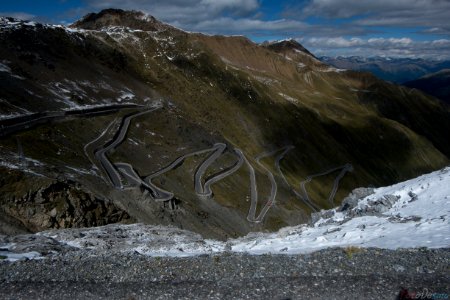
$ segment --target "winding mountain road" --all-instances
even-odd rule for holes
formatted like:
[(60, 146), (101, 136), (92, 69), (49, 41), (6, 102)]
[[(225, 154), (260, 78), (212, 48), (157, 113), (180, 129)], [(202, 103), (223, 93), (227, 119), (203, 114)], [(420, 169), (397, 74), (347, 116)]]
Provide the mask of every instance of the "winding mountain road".
[[(95, 153), (95, 152), (98, 148), (99, 147), (94, 145), (99, 142), (107, 133), (118, 120), (118, 118), (115, 118), (114, 120), (109, 123), (109, 124), (102, 132), (99, 136), (87, 144), (85, 145), (83, 149), (85, 154), (94, 166), (95, 165), (99, 170), (100, 168), (97, 164), (97, 160), (92, 158), (90, 154), (91, 153)], [(92, 147), (93, 147), (92, 151), (90, 151), (91, 146)], [(94, 157), (95, 159), (95, 154)]]
[(82, 108), (74, 110), (64, 111), (53, 111), (29, 114), (7, 119), (0, 120), (0, 138), (43, 124), (56, 120), (58, 120), (70, 117), (84, 117), (94, 115), (107, 114), (114, 113), (120, 110), (128, 108), (134, 108), (141, 107), (140, 105), (130, 104), (123, 104), (121, 105), (115, 104), (113, 105), (107, 105), (94, 107)]
[(234, 149), (235, 152), (238, 157), (238, 161), (233, 165), (232, 166), (221, 171), (209, 177), (206, 181), (203, 188), (203, 193), (198, 193), (198, 195), (208, 197), (212, 197), (213, 193), (211, 189), (211, 185), (231, 175), (235, 172), (240, 169), (244, 162), (244, 156), (241, 150), (239, 149)]
[(100, 165), (108, 177), (109, 180), (115, 188), (120, 189), (124, 189), (121, 179), (120, 174), (108, 158), (106, 153), (114, 149), (123, 142), (128, 130), (130, 124), (132, 119), (140, 116), (154, 111), (163, 107), (157, 104), (152, 108), (141, 112), (132, 114), (122, 119), (122, 122), (117, 133), (114, 138), (101, 148), (95, 151), (94, 155), (100, 163)]
[(223, 143), (216, 143), (211, 150), (213, 151), (198, 167), (195, 172), (194, 177), (194, 182), (195, 192), (200, 195), (202, 195), (205, 193), (203, 184), (202, 183), (202, 178), (207, 169), (214, 161), (220, 157), (226, 148), (226, 145)]
[(129, 182), (133, 182), (136, 185), (140, 186), (149, 190), (153, 197), (155, 201), (162, 202), (171, 200), (173, 198), (174, 194), (170, 192), (161, 189), (156, 186), (151, 182), (147, 182), (140, 177), (134, 169), (133, 166), (127, 163), (114, 163), (120, 173), (121, 173), (126, 177)]
[(289, 151), (295, 148), (295, 146), (291, 145), (284, 147), (279, 149), (279, 150), (283, 150), (284, 148), (284, 151), (277, 156), (275, 163), (277, 170), (282, 178), (284, 182), (298, 198), (302, 200), (312, 211), (317, 211), (320, 209), (317, 205), (310, 201), (310, 199), (308, 198), (303, 197), (296, 189), (291, 186), (281, 169), (280, 164), (280, 162)]
[[(157, 192), (155, 200), (160, 201), (165, 201), (169, 200), (173, 198), (174, 194), (168, 191), (166, 191), (160, 188), (155, 186), (152, 182), (153, 179), (179, 166), (183, 163), (186, 158), (207, 153), (212, 151), (216, 151), (218, 149), (222, 149), (226, 145), (222, 143), (217, 143), (211, 148), (201, 150), (189, 153), (181, 156), (174, 160), (172, 163), (150, 175), (146, 176), (144, 180), (152, 186), (156, 187)], [(194, 176), (194, 186), (201, 185), (200, 178), (201, 180), (201, 176), (198, 178)]]
[(311, 199), (309, 197), (308, 193), (307, 193), (305, 185), (310, 182), (313, 178), (326, 175), (336, 171), (340, 169), (342, 169), (339, 175), (335, 178), (334, 182), (333, 187), (328, 198), (328, 202), (332, 205), (334, 206), (334, 198), (337, 191), (340, 179), (345, 175), (345, 173), (353, 170), (353, 166), (350, 164), (345, 164), (345, 165), (333, 168), (316, 174), (310, 175), (304, 180), (300, 183), (301, 191), (303, 192), (303, 196), (308, 202), (312, 203)]
[(272, 151), (263, 153), (256, 156), (255, 159), (256, 163), (266, 171), (268, 177), (271, 184), (271, 192), (266, 203), (262, 208), (258, 216), (256, 216), (256, 211), (258, 200), (256, 177), (255, 172), (253, 167), (244, 155), (244, 159), (249, 169), (250, 180), (251, 190), (251, 202), (249, 211), (246, 219), (250, 222), (258, 223), (262, 222), (262, 221), (269, 210), (275, 203), (276, 196), (277, 192), (277, 184), (273, 175), (260, 161), (262, 159), (266, 157), (272, 156), (276, 153), (280, 151), (280, 148)]
[[(177, 158), (168, 165), (153, 173), (143, 177), (139, 175), (132, 165), (124, 162), (112, 163), (106, 154), (120, 145), (125, 138), (132, 120), (135, 118), (162, 108), (162, 104), (158, 103), (147, 110), (130, 114), (122, 118), (121, 122), (113, 138), (102, 145), (96, 146), (102, 140), (118, 121), (117, 119), (113, 120), (98, 137), (84, 146), (84, 152), (94, 165), (98, 166), (106, 175), (107, 180), (117, 189), (124, 189), (122, 178), (126, 179), (129, 184), (139, 186), (149, 191), (155, 201), (162, 202), (173, 200), (174, 193), (163, 189), (152, 182), (153, 179), (180, 166), (187, 158), (211, 152), (197, 167), (193, 176), (194, 188), (197, 196), (209, 198), (214, 194), (210, 186), (238, 171), (245, 162), (249, 170), (251, 202), (247, 216), (249, 222), (258, 223), (262, 222), (270, 208), (274, 205), (278, 188), (274, 175), (260, 160), (272, 156), (281, 151), (275, 158), (275, 167), (285, 184), (315, 212), (319, 209), (309, 197), (305, 185), (310, 182), (313, 178), (331, 173), (338, 170), (342, 169), (336, 178), (328, 200), (334, 206), (334, 197), (337, 191), (340, 179), (348, 172), (352, 170), (352, 166), (348, 164), (319, 173), (308, 176), (305, 180), (300, 183), (302, 194), (291, 187), (280, 167), (280, 162), (284, 157), (294, 146), (290, 145), (270, 151), (261, 153), (254, 158), (255, 162), (265, 171), (271, 185), (271, 190), (266, 202), (256, 217), (256, 213), (258, 202), (258, 192), (255, 169), (240, 149), (235, 148), (234, 151), (238, 159), (234, 164), (208, 177), (203, 185), (203, 177), (209, 167), (223, 154), (227, 147), (225, 143), (216, 143), (210, 148), (200, 150), (185, 154)], [(93, 157), (89, 155), (92, 147)]]

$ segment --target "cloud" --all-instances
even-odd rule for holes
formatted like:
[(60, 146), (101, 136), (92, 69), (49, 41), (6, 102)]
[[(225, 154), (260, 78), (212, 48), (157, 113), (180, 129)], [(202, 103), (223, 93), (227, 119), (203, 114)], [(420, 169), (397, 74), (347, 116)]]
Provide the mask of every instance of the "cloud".
[(219, 32), (226, 28), (227, 33), (254, 33), (258, 31), (269, 31), (273, 34), (275, 33), (279, 34), (281, 33), (285, 34), (291, 32), (291, 33), (295, 32), (296, 33), (309, 27), (306, 23), (290, 20), (283, 19), (271, 21), (264, 21), (256, 19), (236, 19), (225, 17), (203, 21), (193, 26), (193, 29), (206, 32)]
[(187, 25), (191, 25), (201, 21), (210, 20), (224, 15), (241, 16), (248, 16), (257, 11), (260, 6), (258, 0), (172, 0), (158, 1), (136, 0), (84, 0), (89, 8), (94, 9), (114, 8), (131, 9), (143, 11), (158, 18), (167, 22), (178, 22)]
[(311, 49), (316, 55), (347, 55), (351, 52), (351, 55), (368, 56), (378, 56), (401, 57), (422, 58), (450, 59), (450, 39), (442, 39), (426, 41), (415, 41), (408, 37), (398, 38), (370, 38), (368, 39), (354, 38), (347, 39), (342, 36), (337, 38), (309, 38), (300, 40), (306, 47)]
[(136, 0), (84, 0), (90, 10), (98, 10), (111, 7), (132, 10), (139, 10), (149, 14), (161, 20), (186, 30), (197, 31), (219, 34), (247, 34), (256, 35), (269, 32), (270, 35), (279, 34), (285, 36), (289, 34), (294, 35), (307, 28), (309, 26), (302, 21), (282, 19), (265, 21), (261, 19), (260, 4), (259, 0), (174, 0), (158, 1)]
[[(450, 0), (305, 0), (299, 1), (281, 0), (279, 5), (287, 8), (279, 18), (273, 15), (267, 20), (267, 8), (262, 0), (167, 0), (163, 1), (151, 0), (81, 0), (84, 5), (73, 10), (63, 19), (72, 19), (86, 13), (107, 8), (120, 8), (128, 10), (140, 10), (168, 23), (185, 30), (217, 34), (244, 34), (260, 40), (278, 38), (295, 37), (318, 55), (325, 54), (331, 55), (336, 54), (369, 56), (378, 55), (420, 57), (440, 57), (449, 56), (450, 50), (448, 43), (450, 36), (450, 25), (447, 14), (450, 10)], [(411, 39), (410, 34), (416, 37), (432, 40), (427, 42), (421, 42)], [(404, 32), (404, 37), (398, 38), (400, 32)], [(390, 33), (396, 37), (389, 38)], [(444, 39), (436, 39), (437, 35)]]
[(355, 18), (356, 20), (349, 22), (355, 25), (362, 26), (378, 26), (417, 27), (427, 27), (428, 29), (437, 28), (441, 30), (428, 32), (434, 34), (439, 33), (444, 34), (448, 34), (450, 29), (450, 24), (448, 21), (448, 17), (450, 10), (450, 1), (446, 0), (379, 0), (375, 1), (371, 0), (360, 0), (356, 1), (350, 0), (311, 0), (307, 6), (301, 9), (302, 16), (318, 16), (331, 19), (336, 19)]
[(259, 7), (258, 1), (254, 0), (243, 0), (245, 1), (239, 0), (202, 0), (198, 5), (205, 7), (210, 11), (219, 12), (226, 10), (231, 10), (239, 14), (243, 14), (250, 13), (256, 11)]
[(333, 48), (345, 48), (359, 46), (363, 44), (364, 43), (362, 39), (358, 38), (356, 38), (346, 39), (342, 37), (332, 38), (317, 38), (313, 37), (306, 40), (307, 43), (315, 47), (320, 46), (320, 47)]
[(0, 12), (0, 16), (7, 17), (12, 17), (17, 19), (26, 20), (32, 20), (36, 19), (36, 16), (28, 13), (22, 12)]

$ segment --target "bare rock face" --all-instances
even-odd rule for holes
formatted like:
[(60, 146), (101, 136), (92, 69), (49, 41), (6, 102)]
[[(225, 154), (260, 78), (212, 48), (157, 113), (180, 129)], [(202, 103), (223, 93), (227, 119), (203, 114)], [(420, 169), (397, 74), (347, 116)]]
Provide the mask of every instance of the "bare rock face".
[(14, 198), (7, 202), (3, 202), (0, 213), (20, 221), (27, 230), (34, 232), (54, 228), (74, 228), (98, 226), (106, 225), (112, 223), (131, 221), (128, 213), (121, 209), (111, 202), (99, 199), (93, 195), (84, 191), (72, 182), (65, 182), (57, 181), (44, 188), (34, 191), (28, 191), (22, 198)]
[(339, 209), (339, 211), (344, 211), (355, 208), (358, 203), (358, 201), (364, 198), (365, 197), (370, 195), (374, 193), (374, 189), (372, 188), (356, 188), (345, 198), (343, 200), (341, 205)]

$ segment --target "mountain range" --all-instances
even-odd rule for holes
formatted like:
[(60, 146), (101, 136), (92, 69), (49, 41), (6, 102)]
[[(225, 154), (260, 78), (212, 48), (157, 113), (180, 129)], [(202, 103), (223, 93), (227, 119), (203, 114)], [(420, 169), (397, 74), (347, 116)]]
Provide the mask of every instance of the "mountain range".
[(446, 60), (437, 60), (418, 58), (403, 58), (381, 57), (367, 57), (353, 56), (345, 57), (341, 56), (335, 57), (320, 57), (320, 60), (337, 68), (371, 72), (373, 74), (381, 79), (401, 84), (410, 81), (418, 79), (429, 74), (450, 68), (450, 61)]
[(436, 98), (440, 99), (450, 105), (450, 69), (443, 69), (438, 72), (426, 75), (418, 79), (410, 81), (404, 83), (404, 85), (409, 87), (418, 89), (436, 97)]
[(173, 225), (219, 239), (238, 236), (254, 231), (273, 231), (285, 226), (308, 222), (310, 213), (335, 206), (355, 187), (392, 184), (448, 165), (450, 156), (450, 108), (438, 100), (417, 90), (387, 82), (368, 73), (339, 69), (322, 62), (295, 40), (257, 44), (242, 36), (214, 36), (182, 31), (141, 12), (110, 9), (87, 15), (69, 27), (42, 24), (10, 18), (0, 18), (0, 183), (0, 228), (3, 233), (33, 232), (51, 228), (98, 226), (116, 222)]

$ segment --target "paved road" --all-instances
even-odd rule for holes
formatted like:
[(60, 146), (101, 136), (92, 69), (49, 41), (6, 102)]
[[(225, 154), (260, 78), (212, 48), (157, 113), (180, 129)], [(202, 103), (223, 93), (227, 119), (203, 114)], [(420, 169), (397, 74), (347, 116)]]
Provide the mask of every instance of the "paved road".
[(244, 156), (241, 150), (239, 149), (234, 149), (235, 152), (238, 157), (238, 161), (233, 165), (232, 166), (221, 171), (213, 175), (208, 179), (207, 179), (203, 188), (203, 193), (198, 195), (207, 197), (211, 197), (213, 193), (211, 189), (211, 185), (233, 174), (234, 173), (243, 165), (244, 161)]
[(312, 203), (311, 199), (310, 199), (306, 189), (305, 185), (310, 182), (313, 178), (323, 176), (331, 173), (336, 171), (340, 169), (343, 169), (340, 173), (336, 178), (334, 182), (333, 187), (330, 194), (328, 198), (328, 203), (329, 201), (332, 206), (334, 206), (334, 198), (337, 191), (340, 179), (344, 176), (346, 172), (353, 170), (353, 168), (351, 164), (348, 164), (330, 169), (319, 173), (307, 176), (307, 178), (300, 183), (300, 186), (303, 193), (303, 197), (309, 202)]
[(312, 211), (318, 211), (319, 207), (308, 198), (303, 197), (299, 192), (290, 185), (281, 169), (280, 164), (280, 162), (289, 151), (295, 148), (294, 146), (290, 145), (279, 149), (280, 150), (284, 149), (284, 150), (276, 159), (275, 163), (276, 167), (284, 182), (298, 198), (302, 200)]
[[(157, 201), (163, 202), (171, 200), (175, 195), (171, 192), (163, 189), (155, 185), (151, 180), (177, 167), (183, 163), (186, 158), (197, 155), (212, 152), (197, 168), (194, 174), (194, 189), (198, 196), (203, 197), (211, 197), (213, 193), (211, 187), (211, 185), (236, 172), (245, 162), (249, 170), (251, 203), (247, 217), (247, 221), (258, 223), (262, 221), (270, 208), (274, 205), (277, 193), (277, 184), (272, 172), (261, 163), (261, 159), (275, 155), (278, 151), (284, 150), (275, 158), (275, 166), (285, 183), (290, 186), (280, 167), (280, 162), (284, 157), (294, 146), (290, 145), (268, 152), (261, 153), (255, 157), (255, 161), (261, 168), (265, 170), (271, 184), (271, 191), (267, 201), (262, 208), (258, 216), (256, 216), (256, 212), (258, 201), (258, 195), (256, 177), (255, 171), (252, 165), (239, 148), (234, 150), (238, 157), (238, 161), (233, 165), (207, 178), (203, 185), (203, 176), (212, 163), (222, 155), (226, 148), (225, 143), (215, 143), (213, 147), (185, 154), (179, 157), (165, 167), (143, 178), (134, 169), (132, 165), (123, 162), (114, 164), (107, 158), (107, 153), (121, 144), (125, 137), (132, 119), (155, 110), (161, 108), (161, 105), (157, 105), (150, 109), (124, 117), (114, 138), (99, 148), (94, 150), (94, 155), (99, 164), (100, 168), (105, 172), (109, 180), (115, 188), (122, 189), (124, 188), (122, 181), (121, 174), (132, 184), (141, 186), (149, 190), (153, 198)], [(342, 169), (340, 174), (336, 178), (331, 192), (328, 201), (334, 205), (334, 197), (337, 191), (339, 182), (346, 172), (352, 169), (352, 165), (348, 164), (341, 167), (331, 169), (324, 172), (308, 176), (300, 185), (303, 192), (303, 195), (292, 188), (293, 192), (309, 206), (313, 210), (317, 211), (318, 207), (312, 202), (307, 193), (305, 185), (314, 178), (320, 176)], [(93, 161), (88, 154), (88, 150), (91, 146), (100, 141), (113, 126), (116, 121), (112, 121), (108, 126), (99, 136), (84, 147), (86, 155)]]
[(101, 148), (95, 151), (94, 155), (99, 162), (101, 167), (108, 177), (109, 180), (115, 188), (119, 189), (123, 189), (123, 186), (119, 172), (117, 170), (108, 158), (106, 154), (107, 152), (112, 150), (122, 143), (127, 133), (130, 124), (132, 119), (140, 116), (154, 111), (163, 107), (157, 103), (153, 108), (146, 110), (142, 112), (132, 114), (122, 119), (122, 122), (114, 138)]
[(55, 111), (36, 113), (24, 116), (0, 120), (0, 137), (4, 137), (30, 128), (56, 120), (72, 117), (83, 117), (92, 115), (113, 113), (123, 109), (129, 108), (142, 107), (139, 105), (125, 104), (123, 105), (111, 105), (66, 111)]
[(137, 173), (134, 169), (133, 166), (127, 163), (114, 163), (115, 167), (125, 176), (130, 183), (134, 183), (136, 185), (141, 186), (149, 190), (153, 198), (157, 201), (164, 202), (172, 199), (174, 195), (173, 193), (161, 189), (153, 184), (154, 183), (144, 181)]
[(213, 151), (198, 167), (195, 172), (194, 177), (194, 184), (195, 192), (200, 195), (202, 195), (205, 193), (203, 184), (202, 183), (202, 178), (208, 167), (216, 160), (221, 156), (223, 152), (226, 148), (226, 145), (222, 143), (216, 143), (211, 150)]
[[(163, 189), (153, 184), (152, 179), (157, 177), (177, 167), (183, 163), (186, 158), (193, 156), (202, 154), (213, 151), (217, 151), (221, 153), (226, 145), (222, 143), (217, 143), (211, 148), (201, 150), (186, 154), (176, 159), (172, 163), (156, 172), (147, 176), (143, 179), (140, 177), (130, 164), (124, 163), (116, 163), (114, 164), (117, 168), (128, 180), (137, 185), (142, 186), (150, 191), (155, 200), (162, 202), (171, 200), (175, 195), (171, 192)], [(234, 165), (214, 175), (206, 181), (205, 186), (201, 188), (204, 192), (197, 195), (202, 196), (211, 196), (212, 192), (210, 186), (214, 183), (230, 175), (239, 169), (243, 162), (241, 157)], [(194, 178), (195, 183), (201, 185), (201, 175)], [(243, 153), (236, 148), (236, 152), (240, 158)], [(209, 159), (217, 159), (212, 156), (208, 156)]]
[(251, 202), (247, 218), (248, 222), (261, 223), (270, 208), (274, 205), (277, 192), (277, 185), (273, 174), (259, 161), (263, 158), (271, 156), (280, 150), (278, 149), (276, 150), (262, 153), (255, 157), (255, 161), (265, 170), (269, 179), (271, 183), (271, 193), (267, 201), (261, 210), (258, 216), (256, 216), (256, 211), (258, 200), (258, 196), (256, 178), (255, 172), (253, 167), (244, 155), (244, 160), (249, 170), (250, 182), (250, 186)]
[(280, 149), (281, 150), (285, 149), (284, 150), (284, 151), (278, 155), (275, 161), (275, 165), (277, 170), (284, 182), (289, 188), (290, 186), (284, 174), (281, 169), (280, 164), (280, 162), (289, 151), (295, 148), (293, 145), (290, 145)]
[[(153, 179), (179, 166), (183, 163), (186, 158), (194, 156), (199, 155), (213, 151), (219, 148), (218, 144), (223, 145), (225, 144), (219, 143), (210, 148), (201, 150), (189, 153), (181, 156), (176, 159), (171, 163), (165, 167), (157, 171), (156, 172), (145, 177), (145, 181), (152, 186), (156, 187), (157, 191), (158, 191), (156, 201), (167, 201), (173, 198), (174, 194), (168, 191), (163, 190), (152, 183)], [(194, 179), (194, 185), (198, 184), (197, 183), (195, 177)]]
[[(99, 161), (96, 158), (94, 154), (93, 158), (90, 153), (95, 154), (96, 150), (98, 150), (98, 147), (100, 147), (104, 144), (96, 146), (98, 145), (95, 145), (101, 141), (101, 140), (107, 133), (112, 127), (113, 125), (117, 123), (119, 119), (115, 118), (103, 131), (99, 136), (84, 146), (84, 152), (93, 165), (95, 165), (100, 171), (102, 167), (98, 165)], [(89, 148), (93, 148), (92, 150)]]

